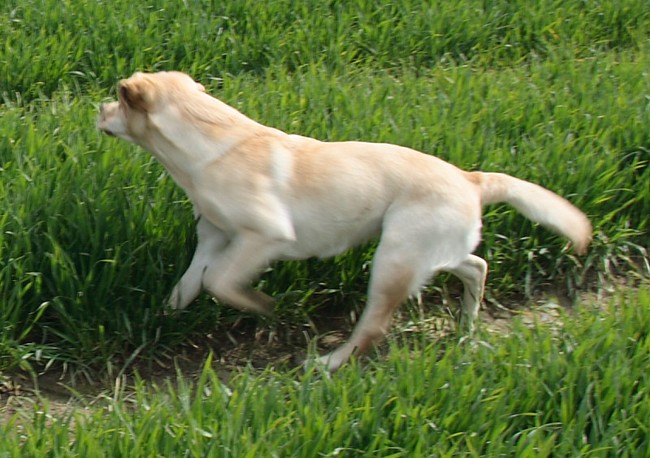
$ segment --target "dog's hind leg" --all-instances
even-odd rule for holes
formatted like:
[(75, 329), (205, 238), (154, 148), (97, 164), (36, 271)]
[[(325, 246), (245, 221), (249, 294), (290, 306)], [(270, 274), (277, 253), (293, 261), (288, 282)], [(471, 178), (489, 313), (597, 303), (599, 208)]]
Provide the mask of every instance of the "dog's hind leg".
[(390, 247), (383, 241), (378, 248), (374, 258), (368, 294), (368, 302), (353, 332), (348, 341), (331, 353), (319, 358), (319, 362), (325, 365), (330, 371), (334, 371), (347, 361), (351, 355), (364, 353), (374, 344), (381, 340), (389, 330), (394, 310), (408, 298), (414, 288), (418, 276), (411, 257), (404, 257), (397, 247)]
[(320, 362), (325, 364), (330, 370), (335, 370), (349, 359), (352, 354), (363, 352), (386, 335), (389, 329), (393, 312), (410, 295), (416, 293), (425, 282), (439, 270), (449, 270), (448, 266), (456, 266), (453, 271), (462, 278), (467, 287), (467, 308), (472, 316), (477, 312), (486, 268), (484, 261), (469, 254), (478, 241), (480, 221), (465, 212), (458, 213), (454, 208), (420, 206), (415, 205), (399, 209), (386, 217), (380, 242), (374, 258), (368, 295), (368, 303), (348, 342), (331, 353), (320, 358)]
[(174, 309), (184, 309), (199, 295), (202, 289), (202, 280), (204, 272), (210, 264), (217, 261), (227, 242), (225, 235), (205, 218), (199, 218), (197, 225), (197, 234), (198, 238), (197, 245), (194, 255), (189, 267), (175, 286), (170, 295), (168, 301), (168, 305)]
[(473, 255), (469, 255), (468, 258), (455, 268), (446, 270), (456, 276), (463, 282), (464, 290), (461, 309), (461, 326), (470, 331), (472, 331), (477, 318), (484, 291), (484, 287), (488, 269), (487, 262), (478, 256)]

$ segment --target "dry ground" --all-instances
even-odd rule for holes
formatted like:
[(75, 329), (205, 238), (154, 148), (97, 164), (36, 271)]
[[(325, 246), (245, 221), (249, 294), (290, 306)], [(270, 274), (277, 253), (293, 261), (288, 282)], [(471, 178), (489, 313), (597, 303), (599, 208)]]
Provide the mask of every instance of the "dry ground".
[[(302, 325), (276, 325), (272, 327), (261, 327), (256, 319), (243, 319), (226, 329), (219, 330), (202, 338), (200, 342), (188, 342), (172, 357), (155, 362), (143, 361), (136, 363), (128, 375), (108, 376), (102, 381), (91, 382), (56, 368), (51, 368), (35, 377), (24, 373), (0, 374), (0, 421), (4, 423), (18, 415), (28, 419), (30, 414), (46, 405), (50, 415), (62, 417), (74, 407), (90, 408), (97, 398), (128, 388), (136, 372), (145, 382), (162, 386), (169, 381), (174, 382), (179, 375), (191, 379), (198, 376), (209, 353), (213, 354), (213, 369), (225, 382), (235, 373), (245, 367), (261, 370), (270, 366), (278, 370), (290, 370), (300, 365), (306, 357), (310, 348), (316, 348), (319, 353), (325, 353), (343, 342), (356, 320), (356, 315), (344, 316), (339, 309), (338, 314), (331, 313), (318, 315)], [(432, 340), (449, 339), (450, 344), (454, 343), (456, 298), (438, 291), (418, 301), (414, 300), (398, 311), (392, 333), (387, 340), (403, 339), (406, 343), (411, 336), (424, 334)], [(562, 313), (571, 313), (573, 301), (559, 294), (548, 294), (529, 301), (512, 299), (505, 305), (487, 298), (480, 314), (481, 326), (489, 332), (504, 334), (509, 332), (516, 317), (529, 326), (540, 322), (553, 328), (562, 326)], [(615, 287), (582, 294), (577, 302), (588, 303), (603, 303)], [(385, 345), (368, 357), (380, 358)], [(626, 281), (618, 281), (617, 286), (628, 286)], [(426, 306), (422, 304), (443, 304), (435, 306)]]

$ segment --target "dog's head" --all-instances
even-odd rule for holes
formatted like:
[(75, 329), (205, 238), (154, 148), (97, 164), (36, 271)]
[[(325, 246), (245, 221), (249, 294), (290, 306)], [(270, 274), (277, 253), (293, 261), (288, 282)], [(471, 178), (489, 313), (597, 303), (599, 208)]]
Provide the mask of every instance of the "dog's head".
[(203, 85), (194, 81), (190, 76), (180, 72), (143, 73), (139, 72), (127, 79), (121, 80), (118, 85), (118, 101), (101, 105), (97, 125), (98, 129), (108, 134), (133, 142), (140, 143), (147, 134), (147, 130), (151, 127), (149, 121), (151, 116), (173, 104), (174, 99), (191, 97), (193, 94), (206, 92)]

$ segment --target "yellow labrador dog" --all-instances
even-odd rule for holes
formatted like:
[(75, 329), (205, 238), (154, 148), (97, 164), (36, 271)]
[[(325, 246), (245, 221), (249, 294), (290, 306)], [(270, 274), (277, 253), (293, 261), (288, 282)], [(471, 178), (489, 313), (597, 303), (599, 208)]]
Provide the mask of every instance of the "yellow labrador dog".
[(136, 73), (118, 84), (119, 101), (102, 105), (97, 127), (106, 133), (137, 144), (153, 153), (188, 195), (198, 217), (198, 245), (190, 265), (168, 298), (172, 308), (183, 309), (204, 289), (222, 301), (241, 310), (272, 315), (272, 299), (248, 286), (270, 261), (333, 256), (376, 236), (380, 238), (372, 266), (367, 305), (349, 340), (320, 361), (334, 371), (354, 353), (362, 353), (386, 334), (394, 309), (438, 271), (447, 271), (459, 277), (465, 286), (461, 312), (469, 327), (477, 317), (487, 271), (487, 262), (472, 254), (480, 239), (482, 205), (506, 201), (529, 218), (568, 238), (578, 253), (584, 253), (591, 239), (591, 226), (586, 216), (561, 196), (534, 184), (500, 173), (466, 172), (438, 158), (396, 145), (359, 142), (325, 142), (284, 132), (255, 122), (232, 107), (206, 93), (204, 87), (182, 72)]

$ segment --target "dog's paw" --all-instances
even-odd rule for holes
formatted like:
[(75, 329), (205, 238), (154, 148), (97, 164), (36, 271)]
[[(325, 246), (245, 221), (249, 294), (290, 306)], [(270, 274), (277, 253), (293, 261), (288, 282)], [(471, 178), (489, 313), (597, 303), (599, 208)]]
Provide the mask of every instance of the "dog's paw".
[(314, 369), (323, 371), (328, 373), (332, 373), (339, 369), (347, 360), (342, 360), (336, 356), (335, 352), (333, 352), (319, 357), (310, 357), (306, 359), (303, 363), (304, 368), (307, 370)]
[(302, 367), (305, 372), (311, 372), (321, 374), (328, 376), (332, 373), (328, 366), (327, 361), (324, 360), (325, 357), (319, 357), (311, 356), (303, 360)]

